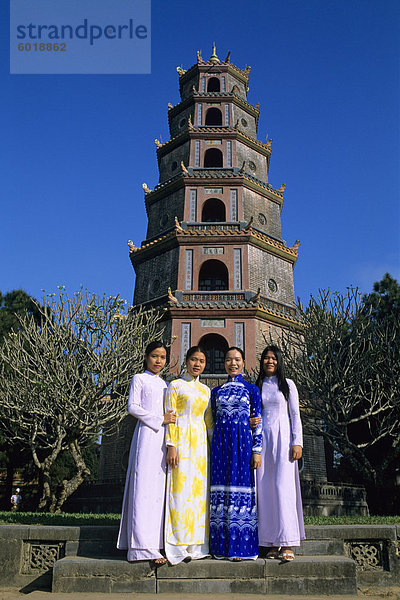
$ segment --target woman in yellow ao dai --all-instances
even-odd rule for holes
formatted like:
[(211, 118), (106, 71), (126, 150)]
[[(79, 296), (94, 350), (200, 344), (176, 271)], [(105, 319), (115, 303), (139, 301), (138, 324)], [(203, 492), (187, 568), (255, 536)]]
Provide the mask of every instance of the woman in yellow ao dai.
[(173, 410), (177, 417), (176, 424), (168, 425), (166, 437), (168, 467), (165, 524), (165, 549), (167, 558), (171, 564), (177, 564), (186, 558), (199, 559), (209, 554), (208, 481), (208, 449), (205, 416), (209, 403), (210, 389), (199, 381), (199, 375), (203, 372), (206, 362), (205, 354), (197, 347), (189, 348), (186, 358), (187, 375), (170, 383), (166, 396), (166, 410)]

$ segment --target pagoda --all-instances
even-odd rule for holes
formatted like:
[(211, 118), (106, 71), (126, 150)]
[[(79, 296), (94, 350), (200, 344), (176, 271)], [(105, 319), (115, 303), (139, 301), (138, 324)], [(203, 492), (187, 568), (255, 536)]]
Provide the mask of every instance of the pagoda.
[(288, 247), (281, 234), (281, 213), (284, 200), (285, 184), (276, 189), (268, 181), (272, 139), (261, 141), (257, 138), (260, 107), (247, 102), (250, 66), (242, 70), (230, 63), (230, 52), (224, 61), (219, 59), (214, 44), (211, 57), (205, 61), (198, 51), (196, 63), (188, 70), (178, 67), (180, 100), (176, 105), (168, 104), (169, 140), (163, 143), (156, 139), (159, 181), (153, 190), (143, 183), (148, 220), (147, 237), (138, 248), (129, 240), (130, 258), (136, 274), (134, 305), (163, 308), (167, 339), (172, 339), (171, 363), (178, 372), (190, 345), (201, 344), (207, 353), (206, 375), (224, 374), (223, 356), (228, 347), (234, 345), (245, 349), (247, 370), (255, 369), (266, 340), (278, 340), (282, 329), (292, 328), (301, 329), (295, 303), (293, 279), (293, 269), (298, 257), (299, 241)]

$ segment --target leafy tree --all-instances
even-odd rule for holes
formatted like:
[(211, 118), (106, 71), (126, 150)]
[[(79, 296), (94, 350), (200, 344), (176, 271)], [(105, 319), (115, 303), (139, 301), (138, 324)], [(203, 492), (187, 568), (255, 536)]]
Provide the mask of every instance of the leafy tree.
[(322, 435), (342, 461), (342, 466), (350, 467), (354, 481), (363, 482), (368, 488), (385, 485), (388, 477), (393, 477), (395, 464), (400, 455), (400, 342), (399, 285), (387, 274), (383, 280), (374, 286), (375, 293), (361, 297), (357, 290), (351, 289), (345, 294), (320, 291), (318, 298), (312, 298), (307, 308), (300, 307), (305, 327), (302, 337), (291, 332), (283, 336), (282, 343), (291, 376), (299, 387), (305, 412), (310, 418), (306, 419), (308, 430), (312, 433)]
[(13, 290), (4, 294), (0, 293), (0, 344), (5, 336), (12, 330), (16, 331), (19, 327), (20, 323), (19, 318), (24, 316), (26, 314), (32, 315), (37, 321), (40, 317), (40, 313), (38, 309), (36, 301), (23, 290), (19, 289), (17, 290)]
[[(9, 332), (18, 330), (19, 326), (19, 318), (27, 314), (32, 315), (37, 322), (40, 317), (38, 309), (34, 299), (21, 289), (17, 289), (3, 294), (0, 291), (0, 345)], [(9, 440), (4, 437), (0, 428), (0, 468), (6, 470), (4, 509), (9, 509), (9, 499), (11, 495), (15, 471), (22, 469), (29, 458), (29, 456), (22, 446), (14, 440)]]
[[(120, 421), (126, 415), (126, 399), (130, 380), (133, 374), (141, 369), (145, 347), (150, 340), (161, 338), (162, 334), (156, 313), (132, 309), (124, 313), (124, 302), (118, 297), (100, 297), (81, 290), (70, 298), (61, 288), (58, 297), (51, 295), (44, 298), (43, 306), (35, 305), (40, 314), (39, 325), (32, 314), (20, 317), (18, 330), (5, 338), (0, 350), (3, 380), (0, 392), (0, 427), (8, 441), (13, 440), (28, 448), (40, 478), (41, 497), (38, 506), (39, 510), (59, 511), (66, 500), (90, 474), (83, 450), (90, 447), (98, 437), (102, 429)], [(73, 459), (74, 471), (72, 477), (67, 474), (58, 486), (52, 479), (52, 467), (65, 451)]]

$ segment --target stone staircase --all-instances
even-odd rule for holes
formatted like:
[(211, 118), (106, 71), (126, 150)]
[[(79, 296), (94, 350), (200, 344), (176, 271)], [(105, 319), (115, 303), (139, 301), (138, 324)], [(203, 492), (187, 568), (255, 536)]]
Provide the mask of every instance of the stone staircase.
[(357, 594), (356, 566), (353, 560), (345, 556), (344, 545), (342, 539), (307, 539), (297, 551), (296, 559), (289, 563), (261, 558), (255, 561), (232, 562), (208, 559), (183, 563), (176, 566), (163, 566), (155, 569), (147, 562), (130, 564), (126, 562), (125, 555), (103, 540), (95, 557), (96, 541), (91, 539), (89, 545), (80, 548), (80, 556), (67, 556), (57, 561), (53, 567), (52, 592), (64, 593), (92, 592), (97, 593), (199, 593), (210, 594), (227, 593), (309, 595)]

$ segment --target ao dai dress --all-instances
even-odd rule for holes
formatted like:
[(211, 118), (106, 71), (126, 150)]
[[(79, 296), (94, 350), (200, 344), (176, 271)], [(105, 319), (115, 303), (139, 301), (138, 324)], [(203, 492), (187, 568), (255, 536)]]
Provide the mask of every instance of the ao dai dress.
[(138, 419), (131, 444), (117, 547), (121, 549), (127, 549), (127, 561), (155, 559), (161, 557), (159, 550), (164, 547), (163, 538), (164, 504), (166, 475), (164, 413), (164, 396), (167, 385), (159, 376), (146, 370), (144, 373), (135, 375), (131, 382), (128, 403), (128, 412)]
[(218, 558), (227, 557), (238, 557), (246, 559), (255, 559), (258, 555), (257, 515), (254, 471), (250, 466), (252, 452), (260, 453), (262, 448), (261, 425), (252, 431), (249, 422), (250, 415), (261, 416), (261, 402), (259, 388), (245, 381), (240, 374), (233, 379), (229, 377), (227, 383), (213, 389), (211, 395), (211, 404), (214, 427), (211, 446), (210, 523), (210, 549), (212, 554)]
[(259, 534), (260, 545), (268, 547), (293, 546), (300, 546), (300, 540), (305, 539), (301, 494), (298, 467), (298, 461), (290, 461), (290, 450), (293, 445), (302, 446), (302, 428), (300, 416), (298, 393), (295, 385), (292, 380), (287, 379), (290, 392), (288, 402), (279, 390), (277, 376), (264, 377), (262, 388), (262, 423), (263, 449), (261, 466), (257, 471), (257, 483)]
[(210, 391), (208, 387), (188, 374), (183, 378), (171, 382), (166, 395), (166, 410), (172, 409), (177, 415), (177, 424), (169, 424), (167, 428), (166, 444), (176, 448), (179, 461), (177, 467), (168, 469), (165, 529), (165, 544), (166, 556), (171, 564), (176, 564), (188, 557), (198, 559), (207, 556), (209, 551), (208, 532), (208, 453), (205, 414), (209, 403)]

